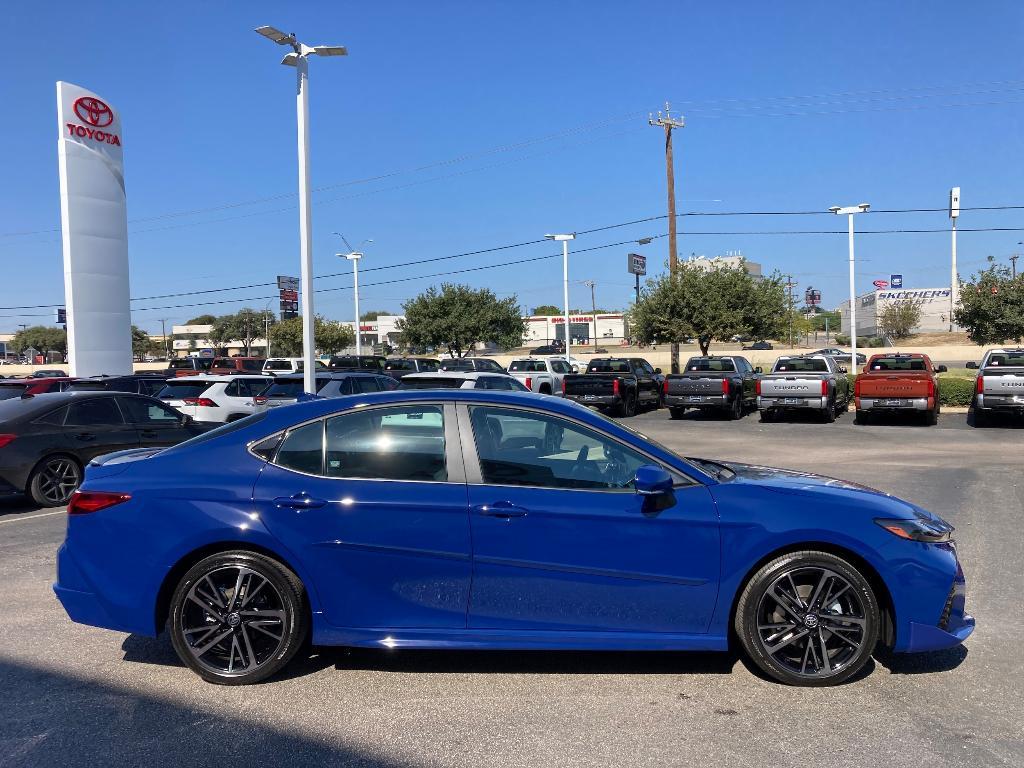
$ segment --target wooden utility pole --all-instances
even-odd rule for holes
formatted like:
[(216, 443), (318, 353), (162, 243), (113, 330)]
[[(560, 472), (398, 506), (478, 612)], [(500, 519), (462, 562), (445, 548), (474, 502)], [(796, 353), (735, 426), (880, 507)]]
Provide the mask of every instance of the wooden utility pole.
[(1012, 279), (1016, 279), (1017, 272), (1016, 269), (1016, 264), (1018, 260), (1020, 255), (1016, 253), (1009, 257), (1012, 265)]
[[(672, 118), (670, 114), (670, 105), (666, 101), (664, 116), (660, 110), (656, 119), (652, 114), (649, 118), (649, 125), (663, 127), (665, 135), (665, 147), (667, 182), (669, 241), (669, 263), (670, 275), (674, 278), (676, 274), (678, 265), (677, 248), (677, 229), (674, 182), (674, 169), (672, 135), (674, 129), (685, 127), (684, 117)], [(679, 373), (679, 344), (674, 340), (671, 344), (671, 373)]]
[(793, 295), (793, 289), (796, 284), (793, 280), (793, 276), (791, 275), (786, 275), (787, 281), (786, 286), (788, 290), (788, 303), (789, 325), (789, 345), (791, 349), (794, 347), (793, 319), (795, 309)]

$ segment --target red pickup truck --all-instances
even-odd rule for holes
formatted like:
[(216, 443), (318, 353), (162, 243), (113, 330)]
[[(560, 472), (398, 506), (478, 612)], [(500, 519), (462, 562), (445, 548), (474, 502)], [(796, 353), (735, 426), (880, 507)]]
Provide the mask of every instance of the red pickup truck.
[(940, 410), (938, 373), (946, 372), (946, 365), (933, 366), (929, 356), (918, 353), (885, 353), (872, 356), (867, 362), (862, 373), (857, 376), (854, 389), (857, 423), (866, 424), (872, 414), (881, 413), (913, 412), (923, 415), (927, 425), (936, 425)]

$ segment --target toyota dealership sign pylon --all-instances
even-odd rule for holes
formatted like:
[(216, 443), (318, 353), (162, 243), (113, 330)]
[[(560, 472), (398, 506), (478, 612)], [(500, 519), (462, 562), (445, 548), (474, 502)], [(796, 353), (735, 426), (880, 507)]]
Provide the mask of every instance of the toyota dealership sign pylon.
[(71, 377), (131, 373), (132, 359), (126, 204), (123, 162), (123, 137), (119, 113), (105, 100), (84, 88), (65, 82), (57, 82), (58, 142), (66, 315), (68, 335), (68, 358)]

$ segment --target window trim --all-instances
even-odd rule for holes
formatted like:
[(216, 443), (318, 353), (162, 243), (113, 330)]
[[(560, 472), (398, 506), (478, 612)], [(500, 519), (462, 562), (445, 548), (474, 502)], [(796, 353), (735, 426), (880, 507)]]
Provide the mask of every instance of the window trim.
[(458, 407), (459, 431), (465, 437), (461, 442), (463, 460), (468, 484), (500, 488), (535, 489), (547, 491), (562, 491), (596, 493), (636, 493), (632, 488), (563, 488), (534, 485), (487, 483), (483, 478), (469, 411), (470, 407), (483, 407), (517, 412), (526, 412), (563, 420), (586, 430), (598, 433), (602, 437), (650, 460), (651, 465), (661, 467), (673, 476), (673, 490), (704, 485), (701, 481), (682, 472), (655, 457), (650, 453), (620, 439), (599, 428), (567, 415), (526, 406), (460, 401)]
[[(270, 434), (252, 440), (246, 444), (246, 451), (259, 460), (272, 465), (277, 469), (299, 475), (326, 481), (450, 484), (466, 485), (467, 479), (463, 455), (460, 449), (458, 418), (455, 403), (425, 400), (396, 403), (362, 404), (293, 424)], [(307, 473), (277, 464), (276, 459), (288, 431), (300, 428), (318, 421), (322, 422), (322, 440), (321, 473), (325, 472), (326, 446), (326, 420), (363, 411), (386, 409), (407, 406), (433, 406), (441, 409), (444, 428), (446, 480), (411, 480), (388, 478), (345, 477)], [(253, 448), (273, 438), (278, 439), (272, 457), (267, 459), (254, 452)]]

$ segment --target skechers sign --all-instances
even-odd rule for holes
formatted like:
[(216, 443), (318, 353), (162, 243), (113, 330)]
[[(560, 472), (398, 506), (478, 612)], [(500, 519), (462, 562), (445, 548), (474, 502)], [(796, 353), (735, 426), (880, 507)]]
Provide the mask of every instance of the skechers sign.
[(69, 136), (84, 138), (117, 146), (121, 146), (121, 141), (116, 132), (101, 130), (114, 123), (114, 112), (104, 101), (94, 97), (80, 97), (73, 103), (73, 114), (88, 125), (76, 124), (71, 122), (65, 123)]
[(894, 301), (907, 300), (922, 301), (926, 302), (938, 299), (948, 299), (951, 293), (951, 289), (923, 289), (921, 290), (889, 291), (884, 291), (877, 293), (877, 299)]

